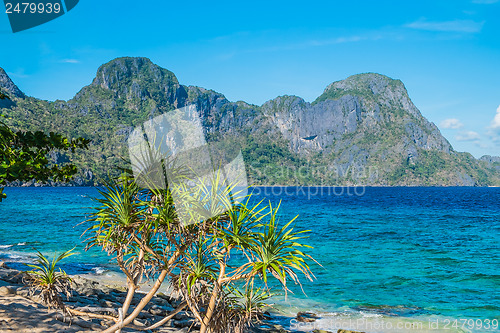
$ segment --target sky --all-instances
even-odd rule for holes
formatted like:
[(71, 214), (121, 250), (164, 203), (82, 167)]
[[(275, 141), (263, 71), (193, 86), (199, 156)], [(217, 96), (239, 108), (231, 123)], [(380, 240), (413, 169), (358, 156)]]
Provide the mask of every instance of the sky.
[(310, 102), (320, 95), (328, 84), (358, 73), (375, 72), (403, 81), (412, 100), (426, 118), (435, 123), (457, 151), (468, 151), (477, 157), (484, 155), (500, 155), (500, 18), (500, 0), (328, 1), (170, 1), (82, 0), (73, 10), (50, 22), (22, 32), (12, 33), (6, 13), (0, 13), (0, 64), (22, 91), (31, 96), (48, 100), (70, 99), (84, 86), (91, 83), (99, 66), (117, 57), (126, 56), (145, 56), (155, 63), (174, 72), (181, 84), (201, 86), (222, 93), (231, 101), (241, 100), (259, 105), (280, 95), (297, 95)]

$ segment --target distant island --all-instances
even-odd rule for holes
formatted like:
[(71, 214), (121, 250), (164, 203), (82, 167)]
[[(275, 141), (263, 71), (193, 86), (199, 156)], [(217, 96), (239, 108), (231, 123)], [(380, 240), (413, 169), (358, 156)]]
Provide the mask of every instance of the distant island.
[(206, 137), (210, 141), (238, 143), (243, 153), (250, 183), (257, 185), (390, 186), (500, 186), (500, 157), (487, 156), (477, 159), (470, 154), (455, 151), (436, 126), (424, 117), (412, 102), (402, 82), (376, 73), (359, 74), (330, 84), (316, 100), (310, 103), (297, 96), (280, 96), (259, 106), (240, 101), (231, 103), (222, 94), (199, 87), (181, 85), (173, 73), (152, 63), (149, 59), (124, 57), (113, 60), (101, 66), (91, 84), (83, 88), (69, 101), (58, 100), (51, 102), (27, 96), (13, 83), (4, 70), (0, 67), (0, 91), (11, 98), (0, 102), (0, 113), (8, 116), (8, 124), (17, 129), (55, 131), (73, 137), (81, 136), (93, 140), (90, 149), (70, 156), (55, 152), (50, 157), (55, 164), (71, 159), (79, 168), (79, 172), (72, 185), (96, 185), (118, 166), (125, 166), (128, 155), (127, 137), (135, 127), (151, 118), (174, 109), (194, 104), (200, 113)]

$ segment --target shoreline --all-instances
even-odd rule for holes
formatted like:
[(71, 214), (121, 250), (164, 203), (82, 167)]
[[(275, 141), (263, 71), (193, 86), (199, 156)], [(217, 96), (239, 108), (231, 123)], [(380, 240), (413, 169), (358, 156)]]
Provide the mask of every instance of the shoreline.
[[(84, 315), (65, 315), (59, 310), (50, 310), (42, 303), (37, 295), (31, 295), (28, 288), (23, 282), (23, 271), (10, 268), (4, 263), (0, 261), (0, 331), (35, 333), (54, 332), (92, 332), (101, 331), (113, 324), (112, 320), (91, 318)], [(64, 298), (65, 305), (74, 310), (90, 313), (117, 317), (123, 301), (127, 293), (124, 287), (120, 285), (120, 279), (110, 280), (111, 284), (105, 284), (99, 279), (91, 278), (90, 273), (80, 275), (71, 275), (72, 280), (72, 292), (69, 298)], [(175, 309), (183, 301), (165, 289), (158, 292), (134, 321), (130, 327), (124, 328), (121, 332), (137, 332), (161, 320)], [(144, 332), (186, 333), (190, 327), (189, 332), (198, 332), (199, 326), (191, 312), (184, 308), (163, 326)], [(249, 333), (285, 333), (289, 332), (279, 325), (265, 320), (260, 325), (246, 331)], [(132, 307), (138, 304), (142, 298), (141, 294), (147, 293), (148, 285), (144, 283), (140, 291), (136, 292), (131, 303)]]
[[(316, 326), (308, 326), (333, 331), (337, 322), (344, 323), (342, 327), (357, 327), (348, 320), (363, 317), (379, 322), (390, 316), (389, 321), (411, 321), (420, 319), (426, 325), (435, 314), (440, 314), (439, 319), (450, 318), (499, 319), (498, 303), (493, 296), (496, 291), (489, 287), (495, 280), (496, 276), (484, 268), (481, 259), (493, 259), (488, 251), (491, 243), (479, 243), (474, 249), (478, 251), (476, 256), (466, 259), (478, 266), (464, 275), (458, 275), (457, 265), (463, 263), (462, 257), (469, 248), (453, 241), (458, 252), (450, 252), (428, 232), (436, 229), (448, 235), (450, 240), (471, 235), (483, 235), (482, 231), (497, 225), (495, 204), (500, 193), (496, 190), (472, 189), (435, 189), (419, 188), (406, 190), (402, 187), (393, 191), (386, 189), (367, 191), (367, 204), (352, 206), (353, 201), (331, 203), (325, 199), (309, 210), (309, 204), (301, 200), (290, 200), (285, 208), (292, 213), (295, 208), (304, 218), (304, 229), (311, 229), (313, 244), (318, 247), (317, 254), (327, 269), (321, 276), (320, 284), (309, 285), (308, 299), (299, 294), (289, 295), (292, 304), (281, 301), (279, 296), (270, 300), (279, 308), (277, 322), (288, 328), (298, 312), (313, 311), (318, 317)], [(13, 261), (11, 267), (24, 270), (22, 263), (31, 261), (33, 252), (30, 248), (38, 247), (43, 252), (50, 254), (60, 248), (68, 248), (81, 242), (80, 232), (69, 227), (78, 223), (83, 215), (82, 208), (87, 199), (95, 191), (90, 187), (74, 187), (74, 191), (67, 189), (12, 190), (12, 204), (5, 206), (5, 216), (13, 216), (15, 224), (5, 218), (3, 241), (0, 245), (0, 260)], [(70, 274), (82, 274), (92, 280), (102, 281), (109, 274), (113, 275), (116, 271), (106, 256), (81, 250), (71, 261), (62, 264), (63, 269)], [(446, 276), (450, 283), (438, 276), (430, 275), (432, 284), (421, 287), (415, 275), (392, 269), (401, 265), (405, 267), (437, 267), (451, 273)], [(408, 242), (402, 248), (407, 254), (405, 262), (397, 262), (401, 257), (400, 251), (380, 252), (380, 257), (378, 250), (401, 245), (401, 235), (414, 235), (416, 226), (419, 235), (431, 235)], [(370, 268), (371, 263), (399, 263), (383, 271), (382, 276), (369, 275), (370, 269), (356, 270), (357, 259), (362, 267)], [(38, 214), (28, 226), (20, 215), (22, 204), (34, 197), (32, 211)], [(483, 207), (482, 200), (464, 206), (469, 194), (479, 194), (489, 202), (488, 210), (478, 215), (474, 206)], [(438, 199), (444, 203), (443, 207), (426, 206), (427, 199), (421, 201), (422, 194), (428, 194), (431, 199)], [(456, 296), (455, 292), (473, 285), (486, 292), (480, 294), (468, 292)], [(379, 209), (380, 197), (371, 194), (387, 193), (397, 194), (382, 202), (389, 208)], [(255, 191), (267, 192), (278, 191), (279, 186), (258, 186)], [(53, 242), (50, 237), (61, 230), (60, 239), (67, 239), (67, 243)], [(47, 223), (47, 213), (55, 213), (54, 223)], [(422, 211), (415, 212), (415, 204), (423, 201)], [(349, 253), (343, 250), (360, 245), (361, 249)], [(419, 268), (418, 273), (427, 276), (430, 271)], [(450, 202), (461, 209), (457, 211), (449, 208)], [(327, 232), (334, 230), (355, 230), (341, 233)], [(388, 216), (395, 222), (383, 223)], [(448, 194), (449, 200), (442, 200), (442, 194)], [(375, 330), (359, 329), (368, 333), (375, 333)], [(435, 224), (436, 219), (442, 219), (445, 223)], [(411, 192), (416, 194), (402, 196), (398, 194)], [(396, 223), (401, 219), (412, 223)], [(309, 191), (322, 192), (320, 187)], [(54, 206), (44, 206), (49, 200)], [(431, 288), (442, 285), (443, 289)], [(301, 190), (307, 193), (307, 187)]]
[[(251, 333), (291, 333), (295, 332), (334, 333), (338, 332), (355, 333), (390, 333), (394, 332), (405, 333), (417, 332), (422, 333), (462, 333), (468, 331), (457, 329), (442, 328), (445, 321), (454, 319), (434, 315), (409, 317), (405, 316), (384, 315), (376, 312), (355, 312), (348, 308), (342, 311), (326, 312), (313, 304), (288, 299), (288, 306), (278, 300), (270, 310), (269, 316), (262, 323), (246, 332)], [(27, 287), (23, 285), (21, 279), (22, 271), (10, 268), (0, 261), (0, 332), (7, 322), (10, 332), (27, 332), (34, 333), (52, 331), (77, 332), (90, 332), (101, 330), (112, 323), (79, 316), (73, 316), (70, 323), (68, 318), (63, 316), (60, 311), (50, 311), (34, 297), (29, 295)], [(117, 315), (117, 309), (121, 307), (119, 300), (125, 299), (124, 279), (119, 274), (99, 275), (89, 274), (71, 275), (74, 280), (72, 296), (64, 303), (76, 309), (90, 309), (95, 313), (100, 313), (96, 309), (105, 309), (102, 314)], [(134, 323), (143, 328), (162, 319), (161, 315), (165, 315), (167, 310), (172, 311), (180, 300), (170, 293), (167, 285), (160, 290)], [(192, 314), (188, 311), (182, 311), (179, 316), (175, 316), (171, 323), (153, 332), (185, 333), (187, 327), (196, 326)], [(140, 295), (148, 292), (148, 283), (144, 283), (136, 293), (132, 305), (136, 305), (140, 299)], [(122, 332), (137, 332), (132, 328), (125, 328)], [(25, 313), (21, 318), (13, 314), (20, 311)], [(23, 329), (27, 327), (31, 327), (29, 331)]]

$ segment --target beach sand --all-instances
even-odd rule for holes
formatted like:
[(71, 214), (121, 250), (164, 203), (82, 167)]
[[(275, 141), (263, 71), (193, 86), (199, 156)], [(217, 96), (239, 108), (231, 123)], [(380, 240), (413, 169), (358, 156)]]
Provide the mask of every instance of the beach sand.
[[(30, 296), (28, 289), (23, 283), (22, 272), (7, 267), (0, 261), (0, 333), (7, 332), (45, 333), (54, 332), (100, 332), (114, 323), (110, 320), (91, 318), (84, 316), (64, 316), (60, 311), (50, 310), (39, 301), (38, 296)], [(437, 327), (430, 329), (428, 321), (398, 317), (382, 317), (378, 316), (353, 319), (338, 314), (334, 316), (326, 314), (303, 312), (308, 310), (296, 308), (287, 314), (275, 314), (267, 321), (247, 332), (252, 333), (277, 333), (300, 332), (333, 333), (343, 332), (350, 333), (365, 332), (369, 333), (386, 332), (398, 332), (440, 333), (465, 332), (461, 330), (446, 330)], [(117, 310), (125, 298), (124, 281), (120, 275), (109, 274), (100, 276), (86, 275), (72, 277), (74, 282), (72, 296), (64, 300), (66, 305), (71, 308), (96, 313), (117, 316)], [(145, 308), (134, 322), (135, 327), (122, 329), (122, 332), (139, 332), (138, 328), (144, 328), (160, 320), (180, 303), (179, 299), (168, 293), (169, 289), (165, 287)], [(162, 327), (148, 332), (184, 333), (188, 332), (198, 332), (198, 327), (190, 312), (182, 311)], [(145, 283), (134, 297), (132, 306), (137, 305), (143, 294), (149, 290), (151, 284)], [(384, 325), (390, 325), (391, 329), (383, 329)], [(402, 323), (402, 327), (396, 328)]]
[[(50, 333), (55, 332), (96, 332), (101, 331), (113, 324), (111, 320), (92, 318), (85, 316), (64, 316), (61, 311), (51, 310), (41, 303), (38, 297), (30, 295), (28, 289), (23, 283), (23, 273), (17, 270), (11, 269), (0, 262), (0, 332)], [(71, 297), (63, 300), (67, 306), (74, 309), (115, 316), (117, 315), (117, 309), (121, 307), (121, 303), (125, 298), (126, 294), (123, 288), (116, 289), (120, 284), (120, 280), (112, 276), (104, 279), (100, 282), (80, 276), (73, 276), (73, 289)], [(122, 329), (122, 332), (138, 332), (140, 328), (144, 328), (162, 319), (168, 313), (178, 306), (181, 300), (163, 293), (158, 293), (145, 308), (133, 323), (136, 327)], [(181, 311), (164, 326), (147, 332), (183, 333), (188, 332), (197, 332), (198, 325), (194, 320), (191, 313), (187, 311)], [(273, 324), (260, 326), (249, 331), (256, 333), (283, 333), (288, 332), (281, 327)], [(141, 293), (136, 293), (132, 302), (132, 306), (137, 305), (142, 297)], [(144, 287), (143, 292), (147, 292), (148, 288), (147, 283)], [(104, 281), (110, 282), (107, 286)]]
[(85, 328), (74, 323), (72, 325), (68, 317), (64, 323), (64, 318), (61, 314), (53, 312), (51, 313), (47, 311), (47, 308), (21, 296), (12, 295), (0, 296), (0, 332), (24, 332), (28, 333), (62, 332), (96, 332), (91, 326), (96, 326), (89, 322), (87, 323), (89, 327)]
[[(91, 318), (84, 316), (75, 316), (63, 315), (62, 311), (50, 310), (41, 303), (38, 297), (30, 295), (28, 288), (22, 283), (23, 276), (20, 271), (11, 269), (0, 263), (0, 332), (28, 332), (32, 333), (51, 332), (92, 332), (101, 331), (113, 324), (111, 320)], [(79, 310), (92, 310), (92, 312), (110, 315), (116, 315), (116, 309), (120, 307), (118, 300), (124, 299), (125, 295), (124, 291), (108, 287), (98, 282), (78, 276), (74, 276), (74, 289), (70, 298), (65, 300), (65, 304), (72, 308)], [(134, 322), (138, 327), (143, 328), (161, 319), (164, 314), (178, 304), (176, 300), (165, 295), (165, 299), (156, 296)], [(163, 327), (153, 332), (160, 332), (177, 333), (186, 332), (194, 322), (187, 312), (182, 312)], [(135, 305), (139, 302), (141, 295), (137, 294), (131, 305)], [(127, 328), (121, 332), (137, 332), (137, 329)]]

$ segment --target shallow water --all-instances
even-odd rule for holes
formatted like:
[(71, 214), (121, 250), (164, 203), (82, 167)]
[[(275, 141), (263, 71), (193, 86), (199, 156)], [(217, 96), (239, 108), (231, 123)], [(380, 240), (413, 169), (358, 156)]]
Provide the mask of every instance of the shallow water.
[[(317, 279), (313, 283), (303, 280), (304, 296), (299, 287), (291, 288), (295, 293), (286, 300), (278, 300), (278, 308), (284, 313), (295, 313), (302, 308), (322, 313), (331, 327), (334, 318), (405, 318), (419, 320), (428, 326), (430, 318), (447, 319), (474, 319), (478, 324), (453, 331), (500, 331), (479, 329), (479, 322), (500, 318), (500, 188), (335, 188), (259, 187), (254, 190), (258, 197), (268, 198), (275, 203), (282, 199), (282, 219), (288, 219), (298, 214), (297, 229), (311, 230), (307, 242), (315, 248), (311, 253), (323, 267), (311, 264)], [(95, 188), (7, 188), (8, 199), (0, 204), (0, 257), (9, 262), (22, 262), (30, 259), (35, 248), (43, 252), (63, 251), (75, 246), (79, 254), (68, 259), (64, 268), (71, 273), (95, 273), (106, 274), (106, 270), (116, 270), (109, 258), (96, 250), (83, 252), (83, 237), (85, 214), (93, 204), (90, 197), (98, 195)]]

